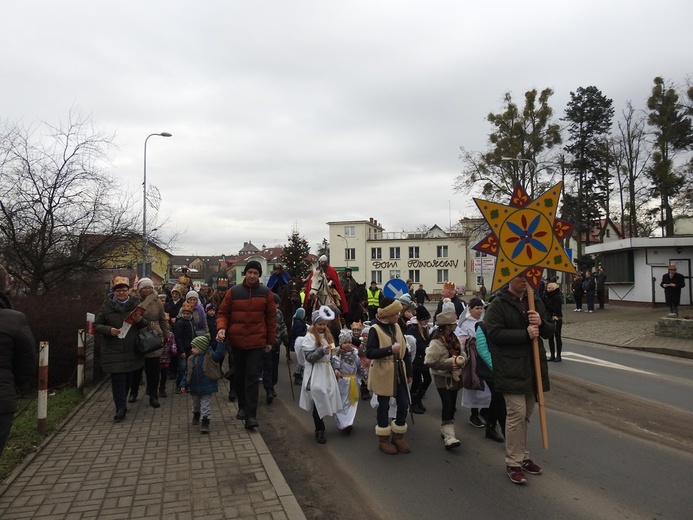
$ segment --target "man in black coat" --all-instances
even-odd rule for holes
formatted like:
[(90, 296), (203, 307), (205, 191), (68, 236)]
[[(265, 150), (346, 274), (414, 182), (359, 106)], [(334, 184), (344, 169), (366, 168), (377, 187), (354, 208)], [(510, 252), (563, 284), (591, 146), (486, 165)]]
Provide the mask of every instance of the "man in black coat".
[(17, 408), (17, 387), (28, 386), (35, 378), (37, 361), (36, 346), (34, 339), (24, 314), (12, 309), (11, 303), (6, 294), (9, 279), (5, 268), (0, 264), (0, 456), (3, 451), (10, 432), (14, 414)]
[(668, 267), (668, 272), (663, 277), (660, 286), (664, 288), (665, 296), (665, 300), (670, 309), (670, 313), (678, 317), (678, 308), (680, 301), (681, 290), (685, 285), (685, 278), (681, 274), (677, 272), (677, 268), (676, 264), (670, 264)]
[[(547, 316), (544, 305), (527, 286), (526, 280), (520, 275), (510, 280), (507, 287), (493, 300), (487, 309), (485, 318), (488, 342), (493, 364), (493, 380), (495, 391), (503, 393), (506, 403), (507, 413), (505, 433), (506, 441), (506, 470), (511, 482), (518, 484), (526, 483), (525, 472), (533, 474), (541, 474), (543, 469), (528, 458), (527, 443), (527, 432), (530, 420), (535, 404), (538, 385), (534, 371), (534, 358), (532, 342), (536, 339), (539, 343), (539, 353), (540, 374), (543, 392), (549, 390), (548, 368), (545, 351), (540, 338), (548, 339), (553, 335), (555, 330), (551, 319)], [(534, 298), (534, 311), (529, 310), (527, 293)]]

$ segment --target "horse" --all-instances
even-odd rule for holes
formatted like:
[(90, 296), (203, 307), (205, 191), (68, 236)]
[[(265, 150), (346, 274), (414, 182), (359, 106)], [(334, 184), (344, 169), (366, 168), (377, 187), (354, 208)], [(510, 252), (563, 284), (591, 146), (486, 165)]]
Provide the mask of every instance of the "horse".
[(365, 310), (365, 304), (367, 300), (366, 282), (360, 284), (356, 284), (356, 286), (352, 291), (347, 298), (348, 311), (343, 316), (346, 326), (350, 328), (352, 323), (355, 321), (363, 321), (363, 317)]
[(312, 311), (318, 310), (321, 306), (326, 305), (339, 309), (341, 306), (340, 298), (336, 290), (329, 286), (329, 282), (323, 271), (317, 267), (314, 271), (311, 281), (311, 288), (309, 296), (312, 301)]

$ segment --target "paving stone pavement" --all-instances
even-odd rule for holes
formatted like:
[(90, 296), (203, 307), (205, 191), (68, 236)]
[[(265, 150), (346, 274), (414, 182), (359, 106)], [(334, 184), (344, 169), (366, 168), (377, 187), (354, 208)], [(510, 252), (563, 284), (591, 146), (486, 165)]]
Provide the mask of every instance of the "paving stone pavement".
[(60, 432), (47, 441), (41, 450), (25, 462), (0, 485), (0, 518), (4, 520), (25, 519), (194, 519), (231, 519), (304, 520), (305, 516), (261, 437), (262, 422), (258, 430), (249, 432), (235, 417), (237, 406), (227, 401), (228, 390), (224, 382), (212, 399), (211, 433), (200, 435), (199, 426), (192, 426), (191, 397), (184, 394), (160, 398), (161, 409), (150, 408), (146, 397), (128, 405), (127, 417), (122, 423), (115, 423), (110, 383), (108, 379), (95, 389), (89, 399), (71, 415)]

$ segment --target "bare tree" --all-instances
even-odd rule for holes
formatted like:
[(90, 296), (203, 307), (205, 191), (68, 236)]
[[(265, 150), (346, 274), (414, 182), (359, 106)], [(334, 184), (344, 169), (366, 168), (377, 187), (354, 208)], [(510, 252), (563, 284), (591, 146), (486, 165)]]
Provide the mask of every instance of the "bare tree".
[(138, 213), (132, 209), (132, 199), (113, 178), (104, 171), (114, 136), (95, 131), (90, 119), (83, 117), (73, 108), (66, 122), (54, 126), (46, 123), (27, 129), (14, 125), (3, 124), (0, 136), (0, 256), (7, 269), (29, 294), (43, 294), (79, 274), (98, 271), (112, 261), (116, 253), (123, 258), (123, 246), (138, 241)]

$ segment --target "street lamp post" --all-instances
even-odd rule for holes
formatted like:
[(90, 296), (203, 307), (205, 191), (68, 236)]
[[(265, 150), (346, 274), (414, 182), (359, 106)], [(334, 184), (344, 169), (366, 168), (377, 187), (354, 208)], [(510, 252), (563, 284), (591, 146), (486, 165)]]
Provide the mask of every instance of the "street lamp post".
[(532, 173), (530, 176), (530, 197), (534, 197), (534, 177), (536, 173), (537, 169), (537, 164), (532, 160), (524, 158), (501, 157), (501, 161), (510, 162), (526, 162), (532, 166)]
[(345, 254), (346, 267), (348, 268), (349, 266), (349, 258), (348, 253), (349, 247), (348, 240), (343, 236), (341, 234), (337, 234), (336, 236), (345, 240), (346, 245)]
[(147, 136), (144, 142), (144, 164), (143, 173), (144, 171), (143, 180), (143, 215), (142, 238), (143, 242), (142, 249), (142, 277), (146, 277), (146, 264), (147, 242), (147, 231), (146, 227), (147, 223), (146, 217), (147, 213), (147, 177), (146, 173), (147, 161), (147, 142), (149, 138), (153, 136), (172, 137), (172, 134), (167, 132), (163, 132), (159, 133), (153, 133)]

